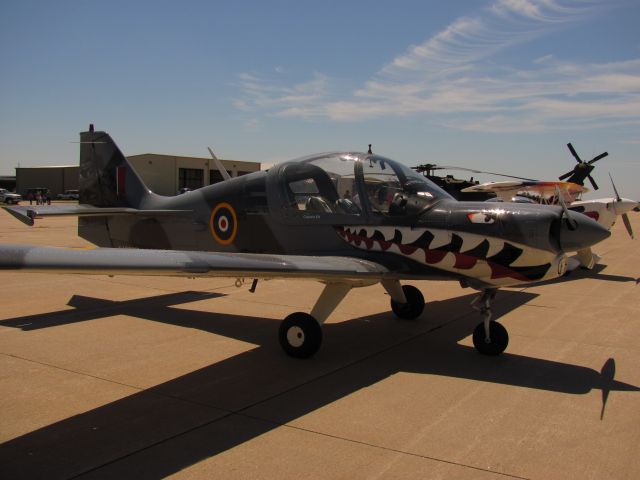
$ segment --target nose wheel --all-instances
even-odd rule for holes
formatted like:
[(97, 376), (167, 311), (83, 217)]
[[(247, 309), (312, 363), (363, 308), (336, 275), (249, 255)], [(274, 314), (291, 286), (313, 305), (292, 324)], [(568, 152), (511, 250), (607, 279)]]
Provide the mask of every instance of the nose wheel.
[(486, 289), (475, 299), (471, 303), (472, 307), (481, 313), (485, 320), (476, 327), (473, 333), (473, 342), (474, 346), (479, 353), (486, 355), (498, 355), (504, 352), (508, 345), (509, 339), (508, 333), (504, 326), (497, 322), (491, 320), (492, 316), (492, 312), (491, 305), (497, 292), (497, 289)]
[(493, 356), (501, 354), (507, 347), (509, 339), (507, 331), (503, 325), (494, 321), (490, 321), (489, 326), (489, 336), (486, 335), (484, 322), (479, 324), (475, 329), (473, 333), (473, 343), (478, 352), (485, 355), (491, 355)]

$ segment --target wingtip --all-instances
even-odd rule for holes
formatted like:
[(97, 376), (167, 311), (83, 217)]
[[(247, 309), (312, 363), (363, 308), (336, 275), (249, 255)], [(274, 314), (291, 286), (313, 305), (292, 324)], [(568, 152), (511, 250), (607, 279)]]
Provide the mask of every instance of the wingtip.
[(16, 207), (5, 207), (6, 211), (19, 220), (29, 226), (34, 226), (35, 211), (26, 209), (28, 210), (19, 209)]

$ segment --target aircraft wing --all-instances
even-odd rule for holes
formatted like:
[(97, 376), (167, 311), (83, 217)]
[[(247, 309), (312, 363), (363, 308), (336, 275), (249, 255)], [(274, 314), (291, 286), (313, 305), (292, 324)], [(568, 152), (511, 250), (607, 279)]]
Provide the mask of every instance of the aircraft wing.
[(495, 193), (497, 196), (505, 201), (511, 201), (511, 199), (515, 194), (522, 189), (522, 186), (527, 182), (521, 181), (501, 181), (497, 182), (490, 182), (471, 186), (463, 189), (460, 191), (465, 193), (472, 192)]
[(33, 226), (35, 218), (42, 218), (48, 216), (90, 216), (125, 215), (168, 215), (190, 213), (190, 210), (141, 210), (133, 208), (117, 207), (105, 208), (82, 204), (76, 205), (60, 205), (24, 206), (4, 207), (8, 212), (16, 218), (29, 226)]
[(76, 249), (30, 246), (14, 244), (1, 244), (0, 249), (0, 270), (54, 273), (126, 275), (149, 275), (198, 277), (303, 278), (332, 281), (343, 280), (355, 283), (368, 280), (376, 281), (389, 276), (389, 270), (380, 264), (356, 258), (331, 256), (324, 257), (221, 252), (196, 252), (192, 251), (110, 248)]
[(570, 182), (556, 181), (504, 181), (502, 182), (491, 182), (464, 188), (461, 192), (494, 192), (499, 197), (506, 201), (510, 201), (511, 197), (519, 192), (530, 192), (535, 193), (543, 197), (549, 197), (555, 195), (558, 187), (566, 202), (570, 202), (574, 200), (578, 194), (588, 192), (589, 189), (581, 185)]

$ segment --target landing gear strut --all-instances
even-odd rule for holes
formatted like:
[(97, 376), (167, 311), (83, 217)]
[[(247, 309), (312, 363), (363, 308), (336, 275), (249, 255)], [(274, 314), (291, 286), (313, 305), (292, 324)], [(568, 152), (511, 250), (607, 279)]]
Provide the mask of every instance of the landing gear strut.
[(509, 339), (507, 331), (500, 323), (491, 320), (492, 315), (491, 304), (496, 296), (497, 289), (484, 289), (479, 296), (471, 302), (472, 307), (481, 313), (485, 320), (477, 326), (473, 333), (473, 342), (475, 347), (479, 353), (487, 355), (499, 355), (506, 349)]

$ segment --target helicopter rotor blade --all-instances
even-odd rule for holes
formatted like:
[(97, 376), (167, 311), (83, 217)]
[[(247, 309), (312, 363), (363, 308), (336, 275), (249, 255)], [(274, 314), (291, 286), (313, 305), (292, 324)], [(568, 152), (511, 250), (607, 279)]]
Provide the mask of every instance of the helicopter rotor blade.
[(567, 146), (570, 151), (578, 163), (583, 163), (571, 143), (568, 143)]
[(595, 157), (587, 163), (590, 164), (590, 165), (599, 160), (607, 156), (608, 156), (608, 152), (603, 152), (603, 153)]
[(465, 171), (473, 173), (482, 174), (486, 174), (521, 180), (528, 181), (538, 181), (535, 179), (527, 178), (523, 177), (507, 175), (505, 174), (486, 171), (463, 167), (449, 165), (447, 166), (443, 165), (428, 164), (424, 165), (417, 166), (412, 168), (421, 171), (417, 169), (441, 170), (441, 169), (448, 170), (454, 170)]

